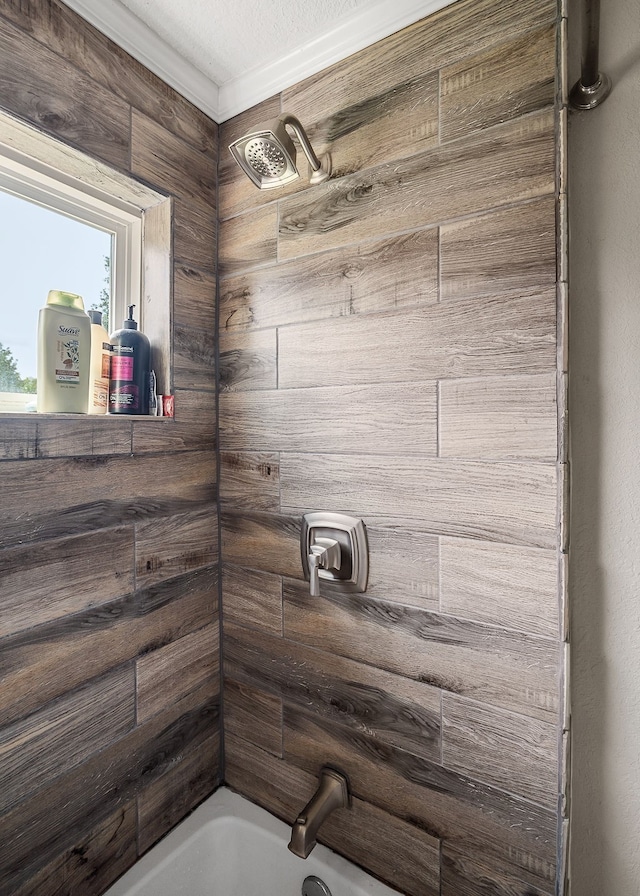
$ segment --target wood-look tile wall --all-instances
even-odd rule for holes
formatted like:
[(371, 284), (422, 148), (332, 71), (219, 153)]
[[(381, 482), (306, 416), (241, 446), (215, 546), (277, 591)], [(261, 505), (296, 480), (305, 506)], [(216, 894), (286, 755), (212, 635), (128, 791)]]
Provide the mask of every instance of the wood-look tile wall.
[[(321, 764), (331, 762), (348, 772), (354, 795), (352, 811), (335, 813), (320, 838), (409, 896), (477, 896), (481, 892), (550, 896), (555, 892), (561, 675), (558, 555), (559, 480), (556, 393), (556, 263), (555, 0), (461, 0), (454, 6), (397, 34), (224, 124), (220, 134), (220, 398), (226, 761), (226, 782), (290, 822), (310, 796)], [(56, 0), (6, 0), (0, 11), (0, 108), (173, 198), (172, 331), (176, 421), (7, 417), (0, 420), (1, 742), (0, 895), (98, 894), (220, 782), (215, 430), (216, 126)], [(285, 109), (300, 116), (318, 150), (332, 152), (335, 177), (312, 189), (305, 178), (277, 192), (259, 193), (234, 166), (225, 146), (248, 127)], [(301, 574), (298, 539), (302, 512), (322, 508), (362, 515), (368, 528), (371, 569), (367, 594), (311, 600)]]
[[(562, 650), (559, 617), (559, 482), (557, 414), (555, 0), (465, 0), (361, 52), (220, 126), (220, 411), (226, 779), (231, 785), (290, 822), (312, 795), (320, 765), (331, 762), (348, 773), (355, 798), (352, 812), (337, 811), (319, 838), (410, 896), (479, 896), (480, 892), (548, 896), (555, 893)], [(298, 115), (319, 152), (331, 150), (335, 175), (325, 185), (309, 187), (306, 177), (278, 191), (258, 192), (235, 166), (225, 147), (248, 127), (282, 112)], [(371, 573), (366, 594), (311, 598), (302, 577), (298, 543), (301, 513), (322, 508), (362, 516), (369, 534)]]
[(4, 0), (0, 9), (0, 108), (171, 197), (173, 211), (172, 293), (175, 420), (7, 416), (0, 417), (0, 585), (3, 603), (0, 621), (0, 891), (3, 896), (98, 896), (141, 854), (217, 786), (220, 779), (217, 485), (216, 462), (215, 299), (217, 126), (56, 0)]

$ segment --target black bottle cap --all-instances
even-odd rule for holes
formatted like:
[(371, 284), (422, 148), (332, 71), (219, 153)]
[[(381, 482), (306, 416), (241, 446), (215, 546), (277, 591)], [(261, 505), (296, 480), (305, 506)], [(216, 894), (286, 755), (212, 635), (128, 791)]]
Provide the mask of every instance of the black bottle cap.
[(102, 325), (102, 312), (98, 310), (94, 309), (90, 309), (88, 312), (92, 324)]
[(128, 318), (124, 320), (123, 325), (124, 328), (137, 330), (137, 322), (133, 318), (133, 310), (136, 305), (128, 305)]

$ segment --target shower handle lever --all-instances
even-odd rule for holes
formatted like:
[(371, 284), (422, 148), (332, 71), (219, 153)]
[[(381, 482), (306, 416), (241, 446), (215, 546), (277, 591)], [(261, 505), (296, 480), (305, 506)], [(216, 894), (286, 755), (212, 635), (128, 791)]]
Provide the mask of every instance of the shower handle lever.
[(310, 596), (315, 597), (320, 596), (319, 578), (319, 569), (340, 569), (341, 563), (341, 548), (339, 543), (333, 539), (319, 536), (310, 547), (310, 551), (308, 556), (310, 580)]

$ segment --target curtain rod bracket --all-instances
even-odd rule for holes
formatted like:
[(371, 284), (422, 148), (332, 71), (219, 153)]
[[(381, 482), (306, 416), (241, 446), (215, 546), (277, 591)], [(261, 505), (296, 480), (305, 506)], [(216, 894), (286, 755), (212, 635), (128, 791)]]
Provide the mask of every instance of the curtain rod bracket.
[(569, 98), (570, 105), (577, 110), (591, 110), (603, 102), (611, 92), (612, 84), (608, 76), (598, 70), (599, 47), (600, 0), (585, 0), (584, 5), (582, 23), (582, 48), (581, 77), (572, 88)]
[(599, 71), (597, 81), (593, 85), (585, 86), (582, 82), (582, 80), (578, 80), (571, 90), (569, 98), (570, 105), (575, 109), (581, 111), (593, 109), (604, 101), (608, 96), (612, 88), (612, 84), (610, 78), (605, 74)]

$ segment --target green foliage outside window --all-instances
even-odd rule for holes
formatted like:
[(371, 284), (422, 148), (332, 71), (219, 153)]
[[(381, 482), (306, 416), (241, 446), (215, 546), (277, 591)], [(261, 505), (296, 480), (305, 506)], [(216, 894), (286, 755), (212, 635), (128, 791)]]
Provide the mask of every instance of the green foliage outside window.
[(111, 260), (110, 256), (104, 256), (104, 266), (105, 272), (104, 285), (100, 292), (98, 301), (91, 306), (91, 310), (97, 310), (102, 312), (102, 325), (109, 334), (110, 330), (109, 324), (110, 320), (111, 281), (111, 271), (110, 273)]
[(33, 377), (21, 377), (17, 367), (17, 363), (10, 349), (4, 346), (0, 342), (0, 392), (36, 394), (36, 379)]

